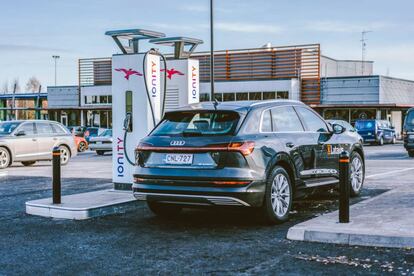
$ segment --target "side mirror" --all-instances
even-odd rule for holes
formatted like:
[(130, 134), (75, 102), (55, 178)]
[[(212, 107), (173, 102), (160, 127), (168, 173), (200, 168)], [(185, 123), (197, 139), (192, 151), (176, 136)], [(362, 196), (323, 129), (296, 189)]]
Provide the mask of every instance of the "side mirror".
[(15, 135), (16, 136), (25, 136), (26, 134), (24, 130), (22, 130), (18, 131)]
[(342, 126), (338, 124), (333, 124), (333, 133), (336, 134), (340, 134), (344, 133), (346, 129)]
[(390, 129), (395, 130), (395, 127), (394, 126), (390, 126)]

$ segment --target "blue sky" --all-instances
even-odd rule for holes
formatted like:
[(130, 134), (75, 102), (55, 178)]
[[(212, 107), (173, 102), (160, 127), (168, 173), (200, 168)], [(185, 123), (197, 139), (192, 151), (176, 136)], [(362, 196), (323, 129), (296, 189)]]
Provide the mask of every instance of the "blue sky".
[[(146, 28), (164, 32), (169, 36), (189, 36), (203, 39), (206, 43), (197, 50), (209, 50), (209, 0), (160, 0), (154, 1), (110, 0), (1, 0), (0, 35), (0, 91), (8, 80), (10, 84), (17, 77), (22, 88), (30, 76), (36, 76), (41, 82), (44, 88), (54, 83), (54, 68), (51, 56), (56, 54), (61, 56), (58, 65), (58, 85), (68, 85), (77, 84), (77, 58), (109, 56), (118, 51), (112, 40), (103, 33), (108, 30), (130, 28)], [(375, 73), (414, 80), (414, 1), (410, 0), (387, 1), (383, 0), (349, 0), (345, 1), (331, 0), (292, 0), (288, 1), (254, 0), (215, 0), (215, 49), (227, 49), (259, 47), (270, 41), (274, 45), (321, 43), (322, 53), (334, 58), (347, 59), (361, 59), (361, 30), (373, 30), (367, 36), (367, 59), (375, 61), (374, 67)]]

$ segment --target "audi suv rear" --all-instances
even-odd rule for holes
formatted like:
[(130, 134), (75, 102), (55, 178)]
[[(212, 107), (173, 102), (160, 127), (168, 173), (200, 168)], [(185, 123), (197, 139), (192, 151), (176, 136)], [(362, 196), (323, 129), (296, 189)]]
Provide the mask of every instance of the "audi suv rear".
[(362, 145), (358, 139), (350, 135), (339, 125), (330, 126), (315, 112), (300, 102), (284, 100), (250, 102), (199, 103), (167, 113), (159, 124), (146, 138), (142, 139), (136, 150), (137, 167), (134, 175), (133, 194), (139, 200), (146, 200), (150, 209), (155, 213), (161, 215), (177, 214), (183, 207), (202, 206), (231, 206), (259, 208), (269, 222), (274, 223), (287, 221), (292, 205), (292, 200), (319, 186), (334, 185), (338, 184), (338, 155), (344, 150), (351, 152), (351, 192), (354, 197), (360, 193), (364, 179), (364, 157)]

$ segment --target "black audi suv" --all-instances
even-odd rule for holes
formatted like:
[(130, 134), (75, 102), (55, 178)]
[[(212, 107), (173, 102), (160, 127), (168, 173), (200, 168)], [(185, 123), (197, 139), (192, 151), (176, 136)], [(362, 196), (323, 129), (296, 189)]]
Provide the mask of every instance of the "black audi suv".
[(285, 100), (274, 100), (255, 102), (250, 101), (232, 102), (209, 102), (190, 105), (167, 113), (158, 125), (146, 138), (142, 139), (136, 150), (137, 167), (134, 175), (133, 194), (139, 200), (146, 200), (149, 207), (156, 215), (172, 215), (180, 212), (182, 208), (194, 206), (229, 206), (252, 207), (260, 209), (269, 223), (279, 223), (287, 220), (292, 207), (292, 200), (303, 196), (317, 187), (330, 185), (333, 189), (338, 183), (338, 156), (344, 150), (350, 152), (350, 179), (349, 183), (352, 197), (360, 193), (364, 180), (364, 156), (363, 147), (359, 139), (351, 135), (340, 125), (331, 125), (323, 120), (318, 114), (301, 102)]

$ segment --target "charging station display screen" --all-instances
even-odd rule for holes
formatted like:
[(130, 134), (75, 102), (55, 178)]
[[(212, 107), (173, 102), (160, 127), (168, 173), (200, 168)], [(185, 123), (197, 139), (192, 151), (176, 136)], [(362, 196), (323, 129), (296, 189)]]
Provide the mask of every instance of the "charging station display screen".
[(126, 105), (126, 113), (132, 113), (133, 98), (132, 97), (132, 91), (126, 91), (126, 97), (125, 101)]

